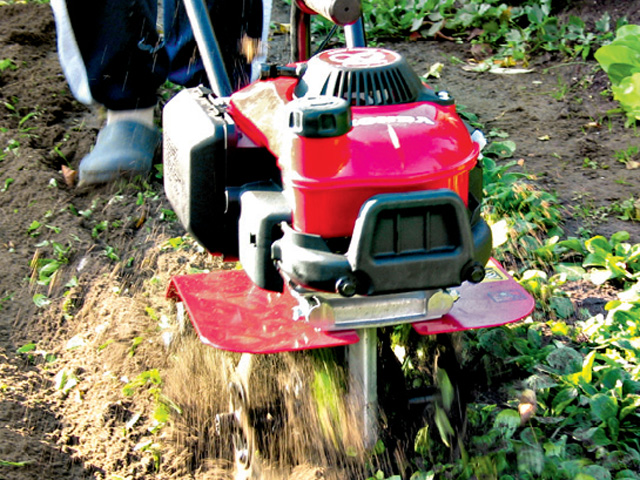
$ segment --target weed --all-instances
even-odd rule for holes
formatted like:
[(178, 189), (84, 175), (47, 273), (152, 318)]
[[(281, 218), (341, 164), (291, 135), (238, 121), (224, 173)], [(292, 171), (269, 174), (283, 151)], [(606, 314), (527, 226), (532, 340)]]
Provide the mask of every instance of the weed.
[(161, 209), (160, 220), (168, 222), (173, 222), (177, 221), (178, 218), (176, 214), (173, 210), (169, 209), (163, 209), (165, 208)]
[(59, 370), (54, 379), (54, 383), (56, 390), (60, 391), (64, 397), (81, 382), (75, 373), (67, 369)]
[(136, 337), (132, 340), (132, 344), (129, 350), (128, 357), (133, 357), (138, 347), (143, 341), (143, 337)]
[(615, 202), (611, 205), (612, 211), (616, 214), (619, 219), (626, 221), (640, 221), (640, 199), (636, 199), (632, 196), (626, 200), (619, 202)]
[(0, 466), (13, 467), (24, 467), (33, 463), (32, 461), (26, 461), (18, 462), (8, 461), (0, 459)]
[(627, 148), (619, 150), (615, 150), (614, 155), (614, 159), (621, 163), (625, 165), (627, 169), (635, 169), (640, 168), (640, 162), (634, 159), (638, 156), (639, 150), (638, 146), (632, 145)]
[(15, 182), (15, 179), (11, 178), (6, 178), (4, 183), (4, 187), (0, 190), (0, 192), (6, 192), (11, 184)]
[(3, 59), (1, 60), (0, 61), (0, 71), (9, 70), (17, 70), (18, 66), (10, 59)]
[(115, 247), (114, 247), (107, 245), (103, 251), (104, 255), (111, 260), (116, 262), (120, 261), (120, 258)]
[(3, 308), (3, 305), (8, 302), (12, 299), (14, 294), (12, 293), (11, 293), (2, 298), (0, 298), (0, 310), (4, 309)]
[(41, 357), (46, 363), (53, 363), (56, 359), (55, 355), (46, 352), (38, 349), (36, 343), (27, 343), (21, 347), (16, 350), (16, 353), (25, 357), (30, 364), (35, 364), (37, 357)]
[(145, 386), (149, 387), (152, 394), (159, 395), (160, 392), (158, 388), (162, 383), (160, 372), (156, 369), (150, 369), (152, 370), (145, 371), (141, 373), (133, 380), (127, 383), (123, 388), (123, 394), (126, 396), (132, 396), (136, 391)]

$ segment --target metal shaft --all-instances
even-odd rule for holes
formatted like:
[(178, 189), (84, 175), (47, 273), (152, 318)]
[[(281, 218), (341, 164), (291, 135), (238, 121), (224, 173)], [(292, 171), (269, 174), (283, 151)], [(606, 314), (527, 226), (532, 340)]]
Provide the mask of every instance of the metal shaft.
[(208, 78), (212, 89), (215, 95), (219, 97), (225, 97), (230, 96), (233, 92), (218, 43), (214, 32), (204, 0), (184, 0), (184, 4), (203, 63)]
[(361, 340), (359, 342), (348, 346), (348, 364), (350, 375), (350, 394), (354, 403), (362, 405), (360, 420), (362, 424), (363, 440), (365, 448), (372, 449), (375, 445), (379, 437), (378, 426), (377, 366), (377, 328), (356, 330)]
[(364, 30), (362, 17), (358, 21), (353, 24), (344, 27), (345, 38), (345, 42), (348, 47), (366, 47), (366, 40)]

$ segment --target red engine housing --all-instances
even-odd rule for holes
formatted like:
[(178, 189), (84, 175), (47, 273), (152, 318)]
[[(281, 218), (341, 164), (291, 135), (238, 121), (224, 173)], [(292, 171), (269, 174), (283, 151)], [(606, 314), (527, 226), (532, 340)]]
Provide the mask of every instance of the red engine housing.
[[(366, 200), (377, 194), (430, 190), (444, 188), (455, 191), (467, 205), (470, 170), (478, 163), (479, 147), (471, 138), (468, 129), (456, 112), (455, 107), (448, 97), (440, 97), (423, 85), (416, 86), (413, 76), (402, 85), (399, 77), (413, 73), (399, 54), (386, 49), (332, 49), (311, 59), (302, 80), (303, 89), (296, 79), (281, 77), (258, 82), (234, 94), (231, 98), (229, 112), (240, 129), (254, 142), (269, 149), (278, 160), (283, 177), (284, 192), (292, 207), (294, 230), (328, 238), (350, 236), (360, 209)], [(305, 97), (312, 98), (334, 93), (349, 100), (351, 127), (347, 132), (334, 136), (308, 136), (295, 131), (291, 118), (291, 104), (299, 98), (301, 89)], [(417, 93), (411, 98), (405, 91), (412, 90)], [(363, 86), (364, 93), (355, 91), (358, 85)], [(317, 76), (305, 84), (305, 79), (311, 75)]]

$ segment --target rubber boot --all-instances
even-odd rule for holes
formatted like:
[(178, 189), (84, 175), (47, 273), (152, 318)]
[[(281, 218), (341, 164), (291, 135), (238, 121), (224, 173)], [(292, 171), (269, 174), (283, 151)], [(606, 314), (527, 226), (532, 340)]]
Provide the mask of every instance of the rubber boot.
[(79, 181), (78, 186), (83, 186), (109, 182), (117, 179), (122, 176), (134, 176), (140, 174), (147, 174), (151, 169), (155, 152), (161, 138), (160, 130), (146, 119), (141, 121), (142, 115), (137, 117), (134, 110), (132, 115), (121, 114), (111, 115), (105, 127), (99, 132), (96, 143), (92, 151), (81, 160), (79, 168)]

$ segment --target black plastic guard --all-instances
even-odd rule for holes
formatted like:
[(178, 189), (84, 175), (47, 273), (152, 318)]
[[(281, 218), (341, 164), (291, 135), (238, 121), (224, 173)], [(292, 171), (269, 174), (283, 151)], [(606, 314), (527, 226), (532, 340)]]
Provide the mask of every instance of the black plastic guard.
[(437, 190), (378, 195), (371, 198), (362, 207), (346, 254), (334, 253), (323, 238), (295, 231), (284, 224), (282, 238), (273, 243), (272, 257), (283, 274), (299, 285), (325, 291), (338, 292), (344, 295), (374, 295), (460, 286), (465, 281), (480, 282), (484, 276), (484, 266), (490, 257), (492, 245), (491, 230), (481, 217), (471, 224), (469, 211), (458, 195), (450, 190)]
[(448, 189), (373, 196), (364, 204), (356, 223), (347, 256), (353, 271), (365, 276), (368, 284), (366, 295), (455, 286), (472, 277), (475, 268), (478, 275), (484, 276), (479, 270), (489, 258), (491, 246), (491, 233), (482, 219), (473, 231), (469, 222), (468, 210), (458, 195)]

